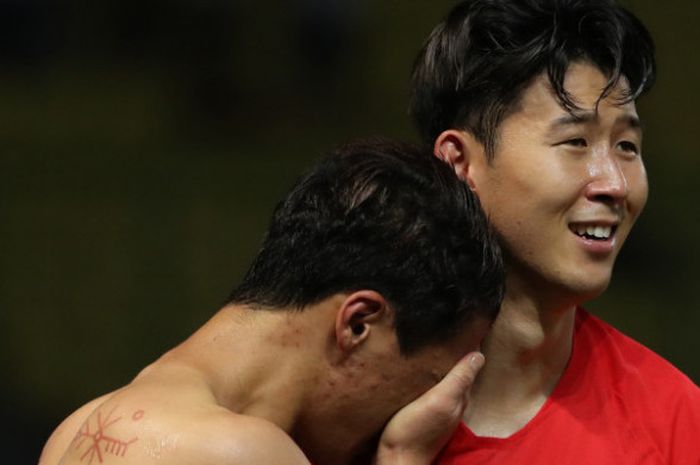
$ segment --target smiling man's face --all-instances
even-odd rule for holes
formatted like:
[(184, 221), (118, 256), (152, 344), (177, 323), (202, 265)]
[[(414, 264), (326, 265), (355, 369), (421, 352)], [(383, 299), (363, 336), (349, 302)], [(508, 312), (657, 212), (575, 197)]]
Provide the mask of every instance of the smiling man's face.
[(570, 65), (565, 81), (565, 88), (582, 110), (571, 115), (558, 104), (545, 74), (538, 77), (524, 92), (517, 108), (501, 122), (495, 157), (488, 163), (482, 154), (470, 163), (468, 177), (502, 240), (509, 268), (509, 286), (528, 285), (545, 286), (578, 302), (597, 296), (605, 289), (610, 279), (614, 261), (631, 228), (645, 204), (648, 190), (646, 174), (641, 155), (641, 132), (634, 102), (621, 105), (619, 101), (627, 87), (623, 78), (608, 97), (597, 103), (608, 78), (587, 61)]

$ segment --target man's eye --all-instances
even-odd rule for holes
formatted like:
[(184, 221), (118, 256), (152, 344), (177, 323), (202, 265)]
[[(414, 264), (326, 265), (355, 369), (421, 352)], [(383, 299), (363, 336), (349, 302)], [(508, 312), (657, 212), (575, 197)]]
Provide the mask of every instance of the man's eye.
[(587, 141), (583, 138), (574, 138), (565, 141), (560, 145), (567, 145), (577, 147), (587, 147)]
[(629, 141), (622, 141), (618, 143), (618, 147), (625, 152), (637, 154), (639, 153), (639, 149), (638, 149), (637, 145)]

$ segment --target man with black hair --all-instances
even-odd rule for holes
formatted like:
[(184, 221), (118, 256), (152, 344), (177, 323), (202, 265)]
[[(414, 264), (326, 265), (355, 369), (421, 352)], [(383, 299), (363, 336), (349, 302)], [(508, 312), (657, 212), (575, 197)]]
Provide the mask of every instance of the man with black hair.
[(459, 3), (433, 31), (419, 55), (414, 68), (411, 111), (425, 141), (478, 196), (504, 248), (507, 290), (499, 315), (483, 347), (489, 361), (475, 382), (463, 421), (438, 462), (442, 464), (470, 464), (700, 464), (700, 390), (686, 376), (657, 355), (582, 309), (580, 305), (602, 293), (609, 283), (615, 258), (647, 199), (647, 180), (642, 156), (642, 132), (634, 101), (653, 86), (656, 73), (653, 42), (647, 30), (634, 15), (613, 0), (470, 0)]
[[(484, 361), (476, 349), (500, 308), (505, 275), (499, 251), (477, 199), (445, 164), (414, 148), (382, 141), (350, 145), (328, 157), (298, 183), (276, 209), (264, 243), (240, 286), (233, 292), (229, 303), (191, 337), (142, 371), (130, 384), (82, 406), (59, 426), (45, 446), (39, 465), (146, 464), (330, 464), (369, 463), (379, 443), (375, 464), (427, 464), (449, 437), (434, 432), (459, 422), (471, 382)], [(427, 391), (408, 408), (395, 412)]]

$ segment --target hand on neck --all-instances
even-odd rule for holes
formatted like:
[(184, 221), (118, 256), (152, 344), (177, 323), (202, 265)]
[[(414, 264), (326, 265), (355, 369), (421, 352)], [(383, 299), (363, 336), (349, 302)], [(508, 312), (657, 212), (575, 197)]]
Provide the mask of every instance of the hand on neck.
[(471, 400), (465, 414), (465, 421), (475, 434), (483, 436), (507, 437), (520, 429), (535, 416), (555, 387), (565, 370), (571, 354), (576, 305), (556, 305), (544, 306), (527, 293), (513, 292), (509, 289), (499, 315), (483, 345), (488, 362), (477, 379), (472, 390)]

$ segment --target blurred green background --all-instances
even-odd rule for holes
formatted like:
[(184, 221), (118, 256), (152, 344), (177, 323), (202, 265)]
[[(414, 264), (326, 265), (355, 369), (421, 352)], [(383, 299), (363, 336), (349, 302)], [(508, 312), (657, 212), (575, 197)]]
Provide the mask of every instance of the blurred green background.
[[(323, 151), (356, 137), (379, 134), (416, 139), (406, 112), (409, 74), (414, 55), (429, 32), (454, 2), (448, 0), (417, 2), (385, 0), (301, 0), (273, 3), (236, 0), (103, 1), (1, 0), (0, 5), (0, 331), (0, 408), (4, 463), (34, 463), (48, 434), (64, 416), (87, 400), (128, 382), (141, 368), (187, 336), (217, 309), (245, 269), (261, 240), (271, 210), (297, 176)], [(652, 189), (648, 206), (620, 259), (611, 289), (589, 308), (672, 361), (696, 381), (700, 380), (700, 299), (696, 290), (700, 254), (698, 214), (700, 159), (697, 147), (700, 69), (700, 8), (695, 1), (626, 1), (647, 25), (658, 43), (659, 85), (638, 104), (645, 124), (645, 155)]]

